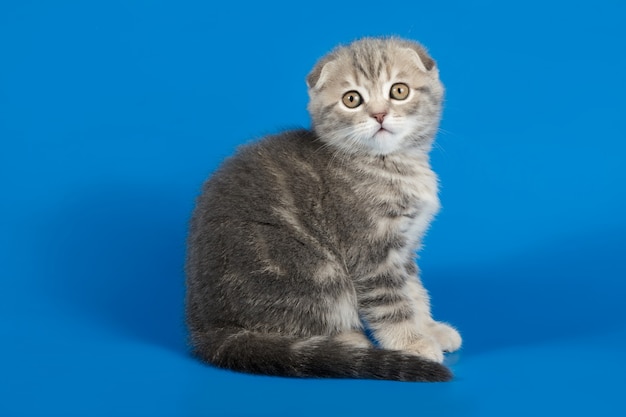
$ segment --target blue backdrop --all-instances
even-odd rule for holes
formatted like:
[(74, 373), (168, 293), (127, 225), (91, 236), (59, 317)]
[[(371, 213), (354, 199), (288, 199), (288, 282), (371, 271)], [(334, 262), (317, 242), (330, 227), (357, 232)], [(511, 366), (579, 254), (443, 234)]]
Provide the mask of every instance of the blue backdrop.
[[(465, 1), (347, 2), (325, 1), (307, 2), (109, 1), (3, 2), (0, 6), (0, 376), (0, 416), (337, 416), (456, 415), (460, 416), (617, 415), (625, 414), (626, 330), (626, 191), (625, 186), (626, 2), (601, 0), (591, 2), (529, 0), (523, 2)], [(449, 384), (416, 384), (368, 381), (300, 380), (243, 375), (204, 366), (187, 355), (183, 322), (183, 262), (187, 220), (202, 181), (237, 145), (284, 128), (307, 126), (305, 76), (316, 60), (334, 46), (367, 35), (393, 34), (422, 41), (437, 60), (447, 89), (446, 109), (432, 163), (440, 176), (443, 209), (429, 232), (421, 264), (436, 316), (458, 326), (466, 341), (461, 352), (446, 358), (457, 378)]]

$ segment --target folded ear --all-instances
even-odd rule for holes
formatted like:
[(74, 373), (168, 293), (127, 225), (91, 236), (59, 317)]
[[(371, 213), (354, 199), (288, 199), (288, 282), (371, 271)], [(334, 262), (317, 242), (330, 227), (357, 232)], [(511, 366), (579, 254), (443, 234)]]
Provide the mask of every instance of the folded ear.
[(333, 64), (334, 56), (327, 56), (318, 61), (314, 67), (308, 75), (306, 81), (308, 89), (318, 89), (325, 83), (328, 78), (334, 67), (334, 62)]
[(435, 61), (429, 56), (424, 47), (417, 43), (407, 41), (403, 45), (417, 66), (422, 70), (426, 72), (433, 70), (436, 66)]

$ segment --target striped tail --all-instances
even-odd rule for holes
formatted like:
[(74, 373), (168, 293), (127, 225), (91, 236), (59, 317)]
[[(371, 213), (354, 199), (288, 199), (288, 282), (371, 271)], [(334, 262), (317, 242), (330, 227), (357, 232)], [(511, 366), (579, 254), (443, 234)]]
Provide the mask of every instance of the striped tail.
[(404, 381), (437, 382), (450, 381), (453, 375), (444, 365), (413, 355), (398, 351), (369, 348), (360, 348), (336, 340), (330, 337), (319, 336), (303, 339), (275, 334), (258, 333), (237, 329), (220, 329), (202, 333), (196, 332), (191, 336), (195, 355), (207, 362), (221, 368), (256, 374), (296, 377), (373, 379)]

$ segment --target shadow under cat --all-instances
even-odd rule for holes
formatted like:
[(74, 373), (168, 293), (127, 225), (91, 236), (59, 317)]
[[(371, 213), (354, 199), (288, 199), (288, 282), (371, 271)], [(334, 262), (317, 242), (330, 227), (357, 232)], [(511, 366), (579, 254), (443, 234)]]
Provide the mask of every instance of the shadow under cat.
[(186, 352), (186, 336), (183, 313), (184, 297), (184, 274), (183, 269), (187, 214), (190, 208), (184, 204), (186, 198), (177, 198), (165, 190), (133, 189), (121, 184), (99, 188), (98, 193), (88, 192), (79, 194), (51, 220), (51, 227), (46, 238), (46, 254), (55, 273), (55, 280), (46, 290), (56, 300), (97, 325), (110, 329), (124, 336), (155, 344), (181, 353)]

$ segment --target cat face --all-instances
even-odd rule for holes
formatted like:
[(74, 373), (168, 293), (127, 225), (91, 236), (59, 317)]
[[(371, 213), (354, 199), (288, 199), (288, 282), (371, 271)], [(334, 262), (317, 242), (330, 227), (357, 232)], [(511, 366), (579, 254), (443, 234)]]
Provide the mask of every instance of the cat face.
[(414, 150), (428, 150), (438, 127), (443, 90), (435, 63), (419, 44), (394, 38), (386, 39), (367, 38), (335, 50), (320, 60), (307, 77), (310, 100), (308, 108), (312, 118), (313, 128), (322, 141), (344, 152), (383, 155)]

